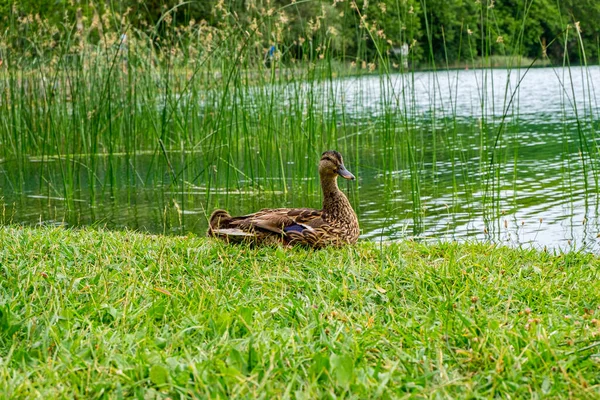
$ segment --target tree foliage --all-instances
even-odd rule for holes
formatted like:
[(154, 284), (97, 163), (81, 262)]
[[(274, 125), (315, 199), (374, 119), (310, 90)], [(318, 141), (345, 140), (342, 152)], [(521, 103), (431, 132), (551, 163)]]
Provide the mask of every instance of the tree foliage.
[(128, 0), (83, 3), (79, 1), (49, 0), (0, 0), (0, 10), (5, 27), (0, 45), (0, 55), (10, 50), (22, 50), (33, 40), (30, 36), (41, 37), (44, 30), (51, 41), (63, 40), (77, 30), (84, 30), (87, 42), (98, 43), (105, 32), (134, 32), (160, 42), (176, 42), (188, 54), (191, 38), (219, 39), (236, 38), (238, 50), (241, 43), (262, 58), (268, 48), (275, 45), (284, 59), (292, 60), (317, 58), (327, 54), (347, 61), (370, 60), (395, 55), (403, 45), (409, 46), (411, 63), (424, 65), (446, 63), (455, 64), (493, 55), (539, 58), (548, 57), (557, 64), (567, 60), (572, 63), (597, 62), (600, 39), (600, 2), (596, 0), (257, 0), (148, 1)]

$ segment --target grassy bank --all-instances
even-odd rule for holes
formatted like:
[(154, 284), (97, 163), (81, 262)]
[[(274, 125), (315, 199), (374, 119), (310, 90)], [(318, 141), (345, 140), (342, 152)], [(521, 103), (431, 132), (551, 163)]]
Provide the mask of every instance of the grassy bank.
[(374, 243), (361, 243), (354, 247), (316, 251), (300, 249), (256, 249), (226, 246), (204, 238), (148, 236), (135, 233), (44, 228), (2, 227), (0, 233), (0, 392), (11, 398), (156, 396), (325, 398), (495, 396), (595, 397), (600, 393), (600, 258), (577, 253), (558, 255), (501, 248), (483, 244), (450, 244), (428, 245), (406, 242), (380, 247)]

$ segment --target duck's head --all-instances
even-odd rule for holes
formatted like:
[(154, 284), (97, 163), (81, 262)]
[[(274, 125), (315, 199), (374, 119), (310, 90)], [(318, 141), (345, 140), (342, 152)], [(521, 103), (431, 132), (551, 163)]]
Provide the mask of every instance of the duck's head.
[(339, 152), (330, 150), (323, 153), (319, 165), (319, 172), (322, 177), (329, 177), (334, 178), (340, 176), (345, 179), (354, 180), (355, 176), (346, 169), (343, 163), (342, 155)]

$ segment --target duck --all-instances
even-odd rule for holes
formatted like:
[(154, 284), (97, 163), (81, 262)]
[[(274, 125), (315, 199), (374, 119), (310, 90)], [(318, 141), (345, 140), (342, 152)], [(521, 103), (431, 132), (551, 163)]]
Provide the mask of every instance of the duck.
[(329, 246), (339, 247), (355, 243), (360, 233), (358, 218), (350, 202), (344, 193), (339, 189), (337, 181), (338, 177), (349, 180), (355, 180), (355, 176), (345, 168), (342, 156), (338, 151), (330, 150), (322, 153), (319, 163), (319, 170), (320, 180), (323, 197), (322, 209), (300, 208), (267, 208), (251, 214), (234, 217), (224, 210), (220, 209), (214, 210), (209, 219), (208, 236), (219, 238), (229, 243), (249, 243), (259, 245), (274, 245), (281, 244), (285, 246), (302, 245), (314, 248), (321, 248)]

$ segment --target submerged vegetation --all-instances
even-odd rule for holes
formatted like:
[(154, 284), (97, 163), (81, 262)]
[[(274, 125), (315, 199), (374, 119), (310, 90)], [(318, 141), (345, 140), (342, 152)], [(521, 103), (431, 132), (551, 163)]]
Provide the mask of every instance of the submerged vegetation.
[(9, 398), (193, 396), (207, 398), (287, 397), (291, 398), (440, 397), (510, 397), (593, 398), (600, 395), (598, 371), (600, 330), (600, 259), (579, 253), (554, 254), (504, 248), (488, 244), (422, 244), (406, 242), (381, 246), (367, 242), (340, 249), (319, 250), (226, 246), (215, 240), (191, 237), (148, 236), (136, 233), (83, 229), (1, 227), (0, 240), (0, 391)]

